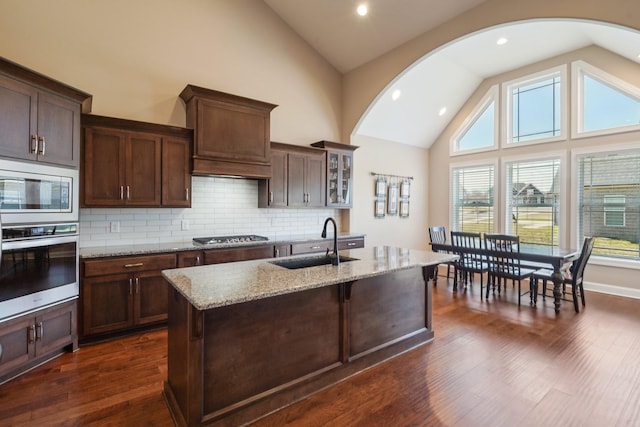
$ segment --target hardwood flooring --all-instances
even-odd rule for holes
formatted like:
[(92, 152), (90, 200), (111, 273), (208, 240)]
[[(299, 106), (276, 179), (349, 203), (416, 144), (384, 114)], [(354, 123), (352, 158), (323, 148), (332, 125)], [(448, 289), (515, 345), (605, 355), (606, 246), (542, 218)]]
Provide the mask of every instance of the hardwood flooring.
[[(539, 300), (538, 307), (517, 306), (517, 292), (510, 288), (502, 296), (481, 300), (479, 283), (470, 288), (453, 293), (451, 284), (441, 277), (434, 291), (434, 327), (436, 338), (433, 343), (415, 349), (257, 421), (254, 426), (611, 426), (640, 426), (640, 300), (587, 292), (587, 307), (577, 315), (570, 303), (564, 303), (558, 318), (554, 313), (552, 299)], [(166, 330), (160, 330), (81, 348), (76, 353), (63, 355), (0, 387), (0, 426), (143, 426), (172, 426), (172, 420), (161, 393), (166, 373)]]

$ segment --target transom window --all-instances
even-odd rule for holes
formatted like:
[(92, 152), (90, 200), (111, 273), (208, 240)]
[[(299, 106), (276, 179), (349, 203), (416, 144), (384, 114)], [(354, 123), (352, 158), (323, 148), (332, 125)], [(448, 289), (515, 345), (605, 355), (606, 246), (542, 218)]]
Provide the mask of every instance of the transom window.
[(498, 86), (493, 86), (487, 93), (471, 114), (465, 121), (465, 123), (457, 133), (452, 140), (451, 154), (484, 151), (497, 148), (498, 144), (498, 116), (496, 113), (498, 93)]
[(506, 83), (504, 88), (505, 98), (505, 112), (507, 128), (507, 135), (506, 142), (507, 146), (535, 142), (544, 142), (564, 137), (563, 113), (565, 102), (564, 89), (565, 67), (561, 67), (543, 73)]

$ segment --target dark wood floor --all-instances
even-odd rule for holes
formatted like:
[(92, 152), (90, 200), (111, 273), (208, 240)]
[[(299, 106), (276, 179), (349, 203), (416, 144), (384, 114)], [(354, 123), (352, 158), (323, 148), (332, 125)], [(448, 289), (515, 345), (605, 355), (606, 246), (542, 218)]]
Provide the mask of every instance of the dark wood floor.
[[(256, 426), (634, 426), (640, 425), (640, 301), (587, 292), (587, 308), (576, 315), (570, 303), (564, 303), (559, 317), (554, 314), (552, 301), (539, 302), (538, 307), (518, 306), (516, 292), (510, 289), (501, 298), (479, 299), (479, 286), (454, 293), (443, 277), (434, 291), (434, 342), (406, 353), (256, 422)], [(0, 387), (0, 425), (41, 426), (56, 425), (171, 426), (172, 420), (161, 395), (162, 383), (166, 376), (166, 331), (160, 330), (105, 343), (82, 347), (76, 353), (64, 355)]]

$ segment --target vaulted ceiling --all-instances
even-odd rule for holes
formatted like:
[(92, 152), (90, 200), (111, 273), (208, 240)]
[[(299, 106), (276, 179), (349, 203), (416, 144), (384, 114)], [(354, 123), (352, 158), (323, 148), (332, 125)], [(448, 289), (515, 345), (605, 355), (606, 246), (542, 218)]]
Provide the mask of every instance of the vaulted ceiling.
[[(500, 26), (466, 36), (449, 44), (417, 61), (383, 90), (369, 108), (356, 129), (357, 134), (426, 148), (432, 144), (459, 109), (482, 81), (488, 77), (590, 45), (597, 45), (635, 61), (640, 61), (640, 32), (601, 23), (559, 19), (527, 21)], [(268, 5), (305, 40), (339, 71), (344, 73), (359, 67), (456, 16), (480, 4), (484, 0), (460, 0), (452, 1), (430, 0), (367, 0), (369, 12), (365, 17), (358, 16), (355, 10), (360, 2), (352, 0), (264, 0)], [(496, 41), (501, 37), (508, 39), (508, 43), (497, 46)], [(400, 97), (394, 100), (391, 94), (400, 90)], [(438, 115), (444, 106), (446, 113)]]

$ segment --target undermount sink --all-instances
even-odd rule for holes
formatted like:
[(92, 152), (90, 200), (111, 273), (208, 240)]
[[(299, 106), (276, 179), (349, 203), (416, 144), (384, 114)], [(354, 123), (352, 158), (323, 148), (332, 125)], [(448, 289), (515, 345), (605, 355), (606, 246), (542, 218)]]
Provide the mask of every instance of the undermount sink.
[[(326, 265), (332, 264), (333, 258), (325, 256), (320, 257), (306, 258), (292, 259), (277, 261), (270, 261), (272, 264), (283, 267), (289, 269), (296, 269)], [(354, 261), (359, 259), (341, 256), (339, 258), (340, 263)]]

